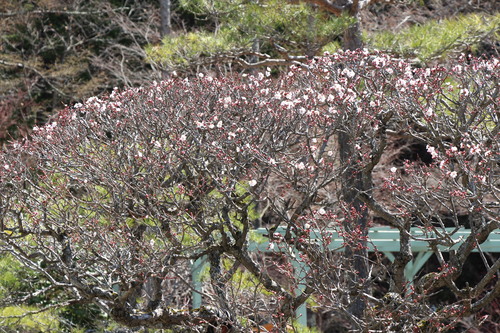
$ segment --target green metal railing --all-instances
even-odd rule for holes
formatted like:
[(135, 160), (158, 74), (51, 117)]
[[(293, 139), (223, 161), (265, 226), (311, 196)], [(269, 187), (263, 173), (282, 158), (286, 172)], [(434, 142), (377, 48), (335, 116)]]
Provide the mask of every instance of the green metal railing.
[[(431, 256), (434, 253), (430, 247), (429, 240), (437, 237), (436, 232), (431, 232), (425, 233), (421, 228), (413, 228), (410, 230), (411, 238), (410, 242), (412, 251), (415, 255), (413, 260), (406, 265), (405, 270), (405, 277), (410, 284), (415, 276)], [(400, 252), (400, 247), (399, 230), (388, 227), (374, 227), (369, 229), (367, 246), (369, 251), (373, 252), (377, 251), (383, 253), (389, 260), (394, 261), (395, 259), (393, 252)], [(193, 287), (192, 298), (193, 308), (199, 308), (202, 304), (202, 289), (201, 274), (204, 267), (209, 264), (202, 258), (194, 262), (191, 269)], [(331, 230), (322, 233), (312, 229), (308, 240), (312, 241), (316, 240), (318, 244), (322, 244), (321, 239), (325, 236), (330, 237), (328, 248), (331, 250), (344, 251), (344, 239), (337, 231)], [(447, 252), (458, 249), (459, 245), (471, 234), (469, 229), (446, 228), (442, 233), (451, 234), (448, 241), (452, 241), (454, 245), (450, 247), (439, 245), (438, 249), (443, 252)], [(484, 252), (500, 252), (500, 229), (497, 229), (489, 235), (486, 241), (476, 247), (473, 251), (476, 252), (480, 250)], [(257, 237), (262, 241), (251, 241), (248, 247), (248, 251), (268, 253), (281, 251), (280, 247), (270, 248), (268, 240), (263, 237)], [(296, 260), (294, 263), (294, 268), (297, 273), (298, 281), (304, 281), (307, 274), (307, 266)], [(296, 310), (297, 321), (304, 326), (307, 324), (307, 309), (305, 303)], [(261, 236), (267, 235), (269, 230), (262, 228), (251, 231)], [(287, 229), (279, 227), (275, 232), (283, 235)], [(299, 291), (304, 290), (305, 285), (299, 285)]]

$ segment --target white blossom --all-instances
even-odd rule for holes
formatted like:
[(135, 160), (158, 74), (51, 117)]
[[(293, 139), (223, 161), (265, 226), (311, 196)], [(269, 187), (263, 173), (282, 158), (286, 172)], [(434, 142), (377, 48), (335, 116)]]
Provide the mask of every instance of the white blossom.
[(346, 68), (342, 71), (342, 75), (343, 74), (349, 78), (353, 78), (355, 75), (354, 71), (351, 70), (347, 68)]
[(334, 108), (332, 107), (329, 107), (328, 112), (332, 114), (335, 114), (339, 112)]
[(373, 65), (374, 63), (375, 67), (380, 68), (384, 66), (385, 66), (386, 62), (387, 61), (383, 58), (381, 57), (377, 57), (373, 59)]
[(457, 65), (453, 67), (453, 70), (459, 74), (462, 72), (463, 68), (461, 65)]
[(228, 108), (230, 103), (232, 102), (232, 100), (230, 96), (228, 96), (223, 99), (223, 104), (224, 108)]
[(289, 109), (291, 109), (294, 105), (293, 101), (287, 100), (285, 101), (283, 101), (279, 104), (283, 107)]
[(340, 94), (344, 92), (344, 89), (340, 84), (336, 83), (332, 85), (333, 90), (337, 92), (339, 94)]
[(438, 153), (436, 151), (434, 147), (427, 145), (426, 149), (429, 154), (431, 154), (432, 158), (436, 158), (438, 157)]
[(480, 149), (479, 145), (473, 145), (470, 149), (469, 153), (473, 155), (478, 154), (482, 153), (481, 152), (481, 147)]

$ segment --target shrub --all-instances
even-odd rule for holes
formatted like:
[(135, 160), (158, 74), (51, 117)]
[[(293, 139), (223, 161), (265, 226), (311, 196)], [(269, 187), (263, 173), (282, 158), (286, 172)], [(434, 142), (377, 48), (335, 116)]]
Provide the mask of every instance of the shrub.
[[(497, 296), (500, 283), (495, 276), (500, 261), (485, 261), (485, 275), (474, 286), (455, 285), (466, 259), (499, 225), (498, 208), (499, 110), (498, 60), (483, 61), (464, 59), (453, 68), (414, 69), (405, 61), (362, 51), (315, 58), (302, 68), (294, 67), (277, 81), (265, 73), (244, 77), (174, 79), (89, 100), (64, 110), (50, 125), (35, 129), (32, 140), (19, 142), (3, 152), (0, 171), (1, 249), (15, 253), (25, 265), (45, 275), (55, 287), (67, 291), (65, 302), (91, 302), (105, 309), (116, 322), (132, 327), (170, 328), (184, 326), (216, 325), (235, 328), (256, 325), (263, 316), (284, 330), (297, 308), (311, 297), (322, 310), (343, 314), (352, 329), (417, 330), (425, 325), (427, 331), (442, 330), (464, 315), (475, 313)], [(368, 262), (368, 229), (377, 219), (399, 231), (400, 250), (392, 264), (377, 255)], [(412, 244), (416, 239), (427, 242), (439, 260), (439, 269), (408, 282), (404, 267), (412, 258)], [(205, 307), (189, 310), (190, 283), (188, 269), (193, 261), (203, 259), (211, 265), (202, 293)], [(249, 240), (255, 220), (255, 207), (260, 207), (273, 253), (268, 256), (250, 254)], [(424, 148), (429, 159), (424, 163), (418, 154), (403, 154), (395, 148), (402, 139)], [(447, 287), (455, 297), (438, 309), (430, 304), (429, 294)], [(468, 238), (454, 242), (453, 232), (466, 224), (472, 229)], [(377, 279), (374, 272), (387, 275), (387, 288), (371, 293)], [(336, 252), (330, 246), (335, 232), (344, 238)], [(409, 234), (413, 227), (419, 228), (418, 236)]]

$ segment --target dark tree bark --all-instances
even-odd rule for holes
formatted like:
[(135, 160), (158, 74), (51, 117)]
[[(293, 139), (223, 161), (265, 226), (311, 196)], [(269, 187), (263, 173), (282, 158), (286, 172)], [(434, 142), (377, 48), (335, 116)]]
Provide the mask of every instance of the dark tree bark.
[(374, 1), (364, 1), (360, 3), (359, 0), (302, 0), (308, 3), (314, 4), (325, 11), (337, 16), (341, 16), (342, 14), (347, 12), (349, 16), (354, 17), (357, 21), (344, 32), (343, 41), (343, 50), (355, 50), (363, 47), (363, 43), (361, 37), (361, 28), (359, 14), (361, 9)]
[(346, 243), (345, 252), (346, 258), (350, 258), (352, 266), (356, 275), (349, 276), (352, 286), (351, 290), (355, 290), (348, 309), (351, 314), (357, 318), (363, 319), (366, 304), (361, 294), (365, 288), (365, 281), (368, 277), (367, 248), (367, 243), (366, 239), (368, 232), (368, 210), (358, 196), (359, 193), (369, 193), (371, 190), (371, 173), (367, 175), (362, 172), (356, 165), (356, 153), (354, 150), (353, 138), (348, 131), (339, 133), (338, 137), (340, 153), (341, 164), (346, 166), (341, 183), (341, 196), (345, 206), (345, 214), (344, 227), (346, 234), (352, 235), (356, 234), (360, 235), (351, 239), (346, 239)]
[(354, 50), (359, 49), (363, 47), (363, 43), (361, 37), (361, 27), (359, 14), (360, 10), (360, 5), (359, 0), (353, 0), (353, 2), (347, 5), (347, 11), (350, 16), (356, 19), (356, 22), (352, 25), (344, 32), (344, 36), (343, 47), (346, 50)]
[(361, 31), (359, 19), (356, 23), (351, 26), (344, 32), (343, 39), (343, 49), (346, 50), (355, 50), (359, 49), (363, 47), (363, 43), (361, 37)]

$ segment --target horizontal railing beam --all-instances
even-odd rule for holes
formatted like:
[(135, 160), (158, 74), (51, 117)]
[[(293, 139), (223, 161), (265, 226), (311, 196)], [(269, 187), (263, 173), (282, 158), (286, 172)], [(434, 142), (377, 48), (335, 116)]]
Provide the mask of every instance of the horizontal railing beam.
[[(399, 230), (387, 227), (374, 227), (369, 230), (367, 241), (367, 246), (369, 251), (392, 252), (400, 252), (399, 237)], [(339, 231), (331, 230), (323, 231), (315, 230), (311, 230), (310, 235), (306, 241), (315, 241), (322, 246), (322, 241), (328, 239), (328, 248), (333, 250), (343, 251), (344, 243), (344, 239)], [(411, 228), (410, 233), (412, 238), (410, 241), (411, 247), (413, 252), (433, 252), (429, 244), (432, 239), (436, 238), (436, 234), (431, 232), (425, 233), (421, 228)], [(438, 248), (440, 251), (447, 252), (451, 250), (456, 250), (460, 245), (470, 234), (470, 229), (445, 228), (442, 233), (451, 234), (450, 238), (457, 243), (451, 247), (439, 245)], [(249, 243), (249, 251), (272, 252), (276, 251), (276, 248), (270, 249), (268, 238), (268, 230), (264, 228), (260, 228), (252, 231), (258, 235), (263, 236), (260, 242), (255, 240)], [(480, 244), (480, 249), (484, 252), (500, 252), (500, 229), (491, 233), (486, 241)], [(281, 227), (274, 231), (275, 234), (285, 235), (286, 228)], [(480, 250), (474, 249), (474, 253)]]
[[(429, 242), (432, 238), (436, 238), (436, 234), (430, 231), (426, 232), (420, 228), (411, 228), (410, 233), (412, 238), (410, 241), (412, 252), (418, 253), (415, 259), (405, 267), (405, 276), (410, 283), (421, 268), (432, 254), (433, 250), (430, 247)], [(368, 251), (378, 251), (384, 253), (392, 262), (395, 257), (391, 252), (400, 252), (399, 230), (388, 227), (374, 227), (369, 229), (367, 240)], [(327, 243), (330, 250), (343, 251), (345, 242), (341, 233), (332, 229), (324, 231), (312, 229), (306, 241), (315, 242), (322, 247), (323, 240), (329, 239)], [(269, 231), (264, 228), (252, 230), (252, 236), (248, 246), (248, 252), (280, 252), (279, 244), (271, 248), (269, 241)], [(201, 258), (191, 265), (193, 285), (193, 307), (198, 309), (202, 304), (201, 294), (202, 290), (201, 273), (204, 266), (209, 264)], [(452, 247), (438, 246), (439, 250), (445, 252), (457, 249), (460, 245), (472, 232), (468, 229), (446, 228), (438, 232), (449, 234), (451, 239), (456, 242)], [(496, 229), (479, 247), (484, 252), (500, 252), (500, 229)], [(305, 288), (304, 283), (307, 267), (301, 262), (295, 262), (297, 277), (301, 283), (299, 287), (300, 292)], [(307, 306), (303, 303), (297, 310), (297, 320), (301, 325), (307, 326)], [(279, 227), (274, 232), (275, 236), (279, 237), (286, 234), (286, 227)], [(478, 248), (472, 251), (478, 252)], [(292, 250), (288, 247), (287, 251)]]

